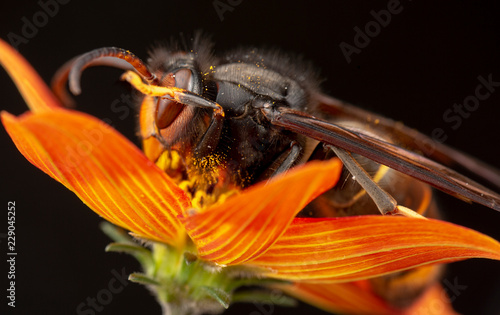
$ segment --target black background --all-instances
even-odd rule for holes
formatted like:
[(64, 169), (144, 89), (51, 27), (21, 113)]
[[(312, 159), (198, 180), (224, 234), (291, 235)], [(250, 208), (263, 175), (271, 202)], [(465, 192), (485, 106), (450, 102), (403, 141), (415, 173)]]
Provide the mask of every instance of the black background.
[[(500, 167), (498, 159), (499, 147), (500, 87), (487, 99), (454, 131), (443, 119), (443, 113), (474, 93), (480, 75), (486, 77), (491, 73), (494, 81), (500, 81), (500, 18), (493, 1), (401, 1), (402, 12), (393, 16), (390, 23), (347, 63), (339, 47), (341, 41), (353, 45), (354, 27), (364, 28), (373, 18), (369, 11), (386, 9), (389, 1), (340, 1), (315, 4), (307, 0), (294, 5), (289, 2), (243, 0), (220, 18), (211, 1), (90, 1), (72, 0), (59, 7), (59, 12), (49, 19), (28, 42), (17, 47), (47, 83), (57, 68), (74, 56), (98, 47), (115, 46), (126, 48), (145, 59), (147, 50), (153, 43), (202, 29), (213, 35), (217, 53), (242, 45), (277, 47), (300, 54), (313, 61), (324, 78), (323, 88), (327, 93), (373, 111), (403, 122), (428, 134), (435, 128), (443, 128), (448, 136), (446, 143), (474, 155), (491, 164)], [(0, 190), (4, 214), (0, 214), (0, 233), (6, 233), (7, 201), (16, 201), (16, 312), (9, 308), (7, 314), (75, 314), (78, 305), (108, 286), (113, 270), (137, 271), (138, 265), (128, 256), (103, 252), (108, 240), (97, 227), (101, 219), (80, 202), (73, 194), (31, 165), (18, 153), (5, 131), (0, 131), (2, 154)], [(500, 264), (482, 259), (452, 264), (445, 278), (468, 287), (454, 298), (456, 309), (465, 314), (498, 314), (500, 307)], [(123, 120), (109, 105), (123, 93), (127, 93), (127, 86), (118, 81), (120, 70), (100, 68), (86, 70), (83, 80), (83, 95), (77, 98), (79, 109), (101, 118), (110, 118), (115, 127), (135, 141), (134, 114)], [(467, 204), (439, 193), (438, 197), (448, 219), (500, 239), (500, 214), (481, 206)], [(130, 282), (99, 314), (160, 314), (160, 308), (146, 290)], [(18, 1), (3, 5), (0, 14), (0, 38), (5, 39), (12, 33), (22, 36), (23, 16), (30, 20), (42, 9), (36, 1)], [(4, 71), (0, 71), (1, 97), (0, 109), (19, 115), (27, 109), (24, 102)], [(254, 304), (232, 306), (227, 314), (262, 314)], [(1, 286), (0, 310), (5, 309), (7, 284)], [(6, 239), (1, 238), (1, 261), (6, 261)], [(321, 312), (303, 305), (294, 312)], [(274, 308), (272, 314), (289, 314), (291, 310)], [(6, 280), (7, 266), (2, 264), (0, 279)]]

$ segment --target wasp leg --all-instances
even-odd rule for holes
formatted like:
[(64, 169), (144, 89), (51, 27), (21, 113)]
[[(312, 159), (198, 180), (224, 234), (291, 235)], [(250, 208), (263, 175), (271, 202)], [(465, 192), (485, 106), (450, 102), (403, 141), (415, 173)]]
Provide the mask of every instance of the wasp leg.
[(209, 155), (217, 146), (219, 141), (222, 129), (223, 123), (223, 115), (215, 110), (211, 122), (207, 130), (203, 136), (196, 146), (194, 153), (196, 157), (201, 157)]
[(362, 167), (351, 155), (350, 153), (342, 149), (333, 146), (327, 145), (340, 159), (359, 184), (373, 200), (380, 212), (384, 215), (394, 212), (397, 208), (397, 203), (395, 199), (374, 182), (367, 172)]
[(279, 157), (275, 159), (271, 165), (266, 169), (259, 179), (264, 180), (269, 179), (286, 171), (293, 167), (300, 157), (302, 151), (302, 147), (296, 142), (293, 140), (289, 148), (281, 153)]
[(216, 148), (220, 138), (223, 124), (224, 112), (221, 106), (215, 102), (187, 91), (174, 90), (172, 94), (173, 98), (180, 103), (188, 106), (192, 106), (204, 108), (209, 108), (213, 109), (213, 116), (210, 124), (207, 130), (197, 145), (194, 151), (195, 156), (200, 157), (207, 156)]
[(224, 112), (221, 106), (217, 103), (211, 100), (210, 100), (186, 90), (177, 88), (174, 90), (173, 88), (170, 92), (171, 94), (170, 96), (176, 101), (184, 105), (199, 107), (206, 108), (210, 108), (214, 110), (214, 112), (223, 117), (224, 117)]

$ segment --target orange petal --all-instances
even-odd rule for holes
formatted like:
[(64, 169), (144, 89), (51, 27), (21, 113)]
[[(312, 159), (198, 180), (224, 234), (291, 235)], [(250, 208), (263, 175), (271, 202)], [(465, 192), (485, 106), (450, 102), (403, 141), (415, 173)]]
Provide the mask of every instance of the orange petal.
[(55, 97), (50, 90), (27, 61), (13, 48), (4, 41), (0, 39), (0, 62), (12, 78), (30, 109), (35, 112), (50, 110), (61, 106), (59, 102)]
[(160, 170), (150, 161), (135, 146), (109, 126), (91, 116), (74, 111), (58, 109), (34, 114), (29, 113), (17, 118), (3, 111), (2, 122), (19, 150), (30, 162), (64, 185), (71, 190), (94, 211), (109, 221), (134, 232), (143, 237), (173, 244), (180, 242), (184, 239), (183, 229), (176, 217), (191, 205), (188, 197)]
[(401, 313), (392, 308), (372, 291), (369, 286), (364, 286), (359, 282), (349, 282), (347, 283), (297, 283), (287, 286), (285, 285), (277, 287), (281, 290), (294, 297), (319, 308), (330, 312), (344, 314), (359, 314), (382, 315), (395, 315)]
[(439, 283), (427, 289), (421, 297), (407, 310), (402, 314), (407, 315), (418, 315), (422, 314), (431, 315), (459, 315), (453, 309), (448, 296), (446, 292)]
[(270, 182), (257, 184), (223, 203), (212, 207), (203, 212), (182, 219), (189, 234), (197, 246), (199, 255), (203, 258), (224, 265), (241, 263), (259, 256), (263, 253), (279, 238), (289, 225), (297, 213), (315, 197), (332, 187), (338, 180), (341, 169), (341, 162), (335, 158), (329, 161), (317, 162), (310, 162), (305, 165), (294, 169)]
[(471, 258), (487, 258), (500, 260), (500, 243), (489, 237), (473, 230), (446, 222), (435, 220), (425, 220), (393, 216), (359, 216), (353, 217), (318, 219), (297, 218), (279, 240), (264, 254), (250, 263), (270, 269), (266, 276), (298, 281), (302, 280), (322, 282), (342, 282), (363, 279), (433, 263), (444, 263)]

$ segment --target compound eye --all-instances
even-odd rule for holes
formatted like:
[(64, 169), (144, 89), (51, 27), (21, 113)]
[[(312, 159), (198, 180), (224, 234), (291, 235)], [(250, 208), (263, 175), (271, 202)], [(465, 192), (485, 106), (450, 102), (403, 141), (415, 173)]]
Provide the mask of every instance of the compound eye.
[[(155, 120), (156, 124), (159, 129), (163, 129), (166, 128), (172, 124), (182, 111), (184, 109), (185, 105), (179, 103), (169, 99), (165, 98), (159, 98), (157, 104)], [(173, 86), (187, 90), (190, 90), (192, 74), (190, 69), (182, 69), (177, 71), (173, 75), (172, 73), (165, 75), (161, 81), (161, 86)]]

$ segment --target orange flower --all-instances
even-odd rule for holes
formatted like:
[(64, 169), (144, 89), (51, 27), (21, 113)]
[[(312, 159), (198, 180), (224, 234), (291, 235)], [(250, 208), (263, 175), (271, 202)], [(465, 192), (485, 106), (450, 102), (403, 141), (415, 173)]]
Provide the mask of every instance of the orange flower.
[[(328, 310), (352, 313), (391, 314), (401, 313), (377, 297), (362, 280), (433, 263), (444, 263), (476, 257), (500, 260), (500, 244), (491, 238), (469, 229), (441, 221), (391, 216), (365, 216), (338, 218), (295, 218), (298, 212), (310, 201), (337, 183), (342, 164), (336, 159), (320, 162), (311, 162), (296, 168), (266, 184), (257, 184), (205, 209), (195, 209), (189, 196), (171, 179), (130, 142), (115, 130), (92, 116), (73, 110), (64, 109), (29, 64), (14, 50), (0, 40), (0, 62), (12, 77), (31, 110), (18, 117), (2, 111), (2, 122), (19, 151), (33, 164), (72, 191), (90, 208), (108, 221), (129, 231), (139, 238), (153, 241), (153, 255), (143, 252), (132, 243), (115, 244), (113, 248), (138, 253), (146, 269), (144, 275), (136, 274), (131, 278), (158, 288), (159, 301), (167, 308), (176, 303), (169, 285), (198, 286), (200, 290), (187, 291), (195, 300), (204, 294), (224, 306), (237, 298), (233, 291), (239, 286), (271, 283), (271, 287), (278, 287), (291, 295)], [(431, 287), (412, 308), (405, 310), (406, 314), (419, 313), (418, 308), (441, 294), (438, 287)], [(196, 272), (198, 276), (186, 276), (187, 271)], [(160, 256), (161, 251), (168, 252), (169, 256)], [(187, 312), (184, 306), (178, 303), (177, 307)], [(202, 303), (195, 307), (208, 307)]]

